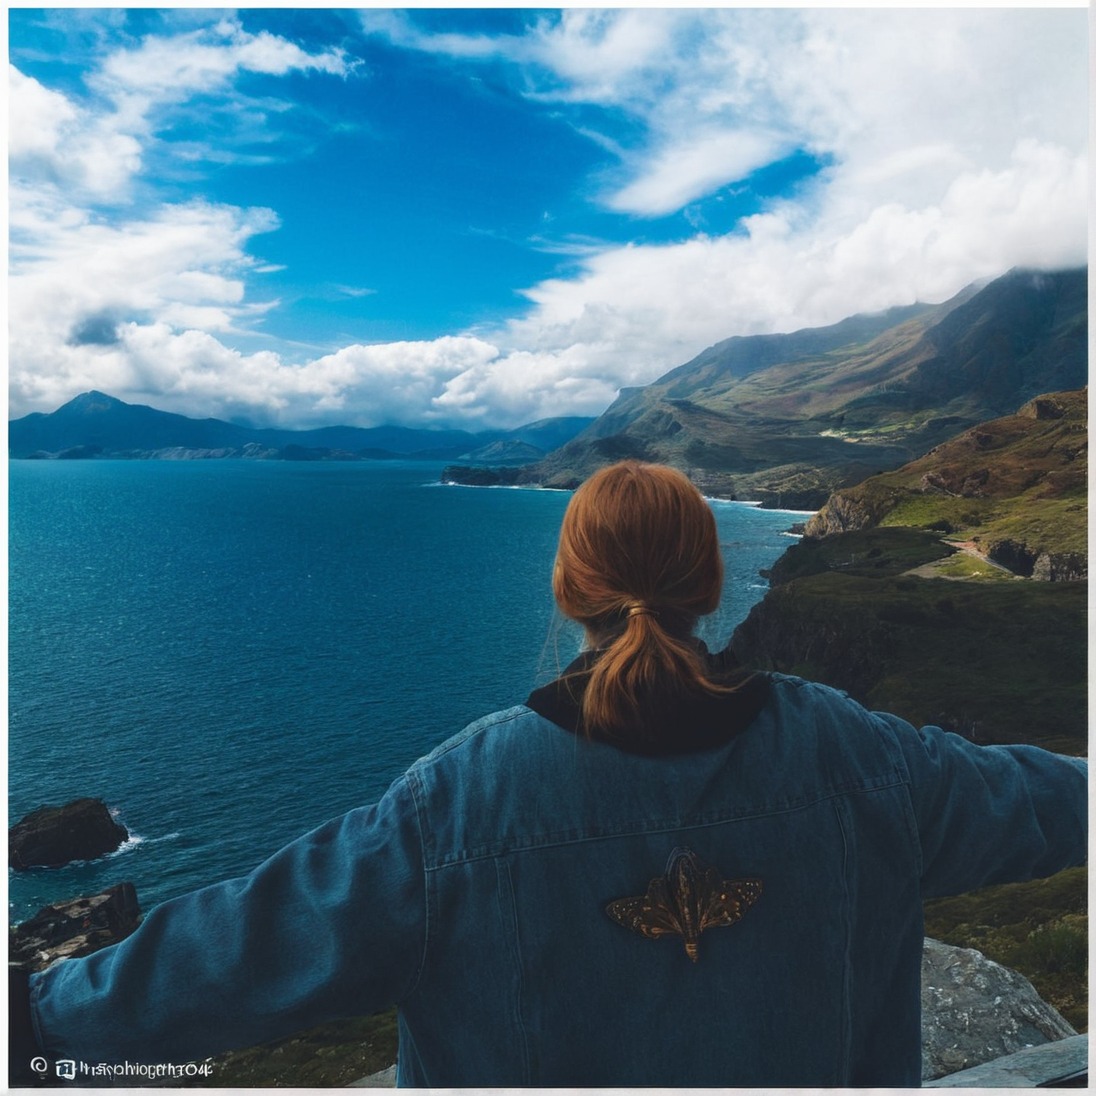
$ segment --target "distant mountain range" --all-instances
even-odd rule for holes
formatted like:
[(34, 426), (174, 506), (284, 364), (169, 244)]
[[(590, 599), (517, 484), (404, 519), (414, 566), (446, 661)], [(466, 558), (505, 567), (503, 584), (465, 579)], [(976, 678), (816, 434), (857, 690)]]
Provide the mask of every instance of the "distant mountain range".
[(542, 420), (511, 431), (470, 432), (458, 430), (435, 430), (388, 426), (369, 428), (338, 426), (306, 430), (258, 429), (210, 418), (198, 420), (140, 405), (133, 405), (93, 390), (76, 397), (52, 413), (33, 413), (8, 423), (9, 456), (13, 458), (80, 459), (99, 457), (146, 459), (203, 459), (224, 457), (305, 460), (410, 458), (444, 460), (466, 459), (498, 464), (536, 460), (568, 441), (593, 421), (589, 418), (565, 417)]
[(509, 482), (572, 488), (599, 466), (628, 456), (679, 466), (706, 492), (793, 508), (816, 509), (835, 491), (916, 459), (937, 445), (982, 422), (1013, 413), (1037, 395), (1082, 388), (1087, 382), (1087, 268), (1049, 273), (1015, 270), (983, 286), (971, 286), (941, 305), (919, 304), (787, 334), (729, 338), (644, 387), (625, 389), (601, 417), (548, 419), (511, 431), (418, 430), (388, 425), (374, 428), (332, 427), (303, 431), (257, 429), (213, 419), (196, 420), (121, 401), (98, 392), (87, 392), (50, 414), (35, 413), (9, 423), (9, 455), (14, 458), (147, 457), (169, 458), (232, 457), (311, 460), (410, 457), (458, 461), (443, 477), (465, 483)]
[[(1015, 270), (983, 286), (970, 286), (945, 303), (897, 308), (878, 315), (852, 317), (832, 326), (785, 334), (730, 338), (643, 388), (623, 389), (615, 403), (583, 432), (543, 460), (503, 476), (511, 481), (573, 487), (599, 466), (629, 456), (678, 466), (708, 493), (796, 508), (817, 509), (833, 491), (915, 459), (936, 445), (981, 422), (1015, 412), (1025, 402), (1043, 393), (1082, 388), (1087, 382), (1087, 268), (1051, 273)], [(456, 469), (451, 478), (485, 482), (482, 472)]]

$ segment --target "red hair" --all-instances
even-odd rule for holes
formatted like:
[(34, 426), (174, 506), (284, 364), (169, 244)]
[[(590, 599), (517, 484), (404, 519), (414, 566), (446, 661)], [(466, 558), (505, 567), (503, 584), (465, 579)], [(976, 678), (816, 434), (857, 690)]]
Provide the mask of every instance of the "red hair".
[(690, 638), (697, 619), (718, 607), (722, 589), (723, 567), (713, 512), (692, 483), (682, 473), (665, 466), (626, 461), (599, 470), (576, 491), (564, 516), (553, 576), (553, 591), (561, 612), (582, 625), (602, 652), (592, 670), (582, 698), (582, 714), (586, 727), (645, 737), (645, 715), (676, 696), (716, 695), (735, 691), (710, 681), (700, 649)]

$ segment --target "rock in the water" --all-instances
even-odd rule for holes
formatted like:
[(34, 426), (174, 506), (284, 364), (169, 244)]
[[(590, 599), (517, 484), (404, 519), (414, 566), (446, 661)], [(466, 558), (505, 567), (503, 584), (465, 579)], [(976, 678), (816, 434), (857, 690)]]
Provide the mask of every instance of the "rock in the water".
[(77, 898), (45, 907), (27, 921), (11, 928), (9, 936), (9, 963), (31, 971), (43, 970), (57, 959), (80, 957), (122, 940), (133, 932), (139, 924), (140, 914), (136, 892), (132, 882), (122, 882), (95, 896)]
[(922, 1080), (928, 1081), (1034, 1046), (1077, 1034), (1052, 1006), (1043, 1000), (1025, 977), (988, 959), (976, 950), (954, 947), (925, 938), (922, 963)]
[(73, 861), (94, 859), (116, 850), (129, 836), (126, 828), (115, 821), (101, 799), (83, 798), (60, 807), (44, 806), (32, 812), (9, 829), (9, 865), (16, 870), (24, 870), (33, 866), (59, 866)]

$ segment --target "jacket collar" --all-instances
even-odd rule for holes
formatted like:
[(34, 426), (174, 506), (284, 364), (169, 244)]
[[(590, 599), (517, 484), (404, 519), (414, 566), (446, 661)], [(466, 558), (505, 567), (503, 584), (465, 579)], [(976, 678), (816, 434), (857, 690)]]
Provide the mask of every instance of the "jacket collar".
[(582, 697), (592, 669), (601, 652), (597, 650), (585, 650), (553, 681), (533, 691), (525, 702), (528, 707), (563, 730), (614, 746), (627, 752), (655, 756), (681, 755), (716, 748), (745, 731), (766, 704), (770, 692), (767, 676), (744, 670), (728, 649), (712, 655), (702, 641), (696, 640), (707, 662), (711, 679), (721, 684), (738, 686), (735, 692), (722, 696), (701, 696), (668, 704), (657, 722), (654, 735), (648, 739), (619, 737), (605, 731), (587, 728), (581, 716)]

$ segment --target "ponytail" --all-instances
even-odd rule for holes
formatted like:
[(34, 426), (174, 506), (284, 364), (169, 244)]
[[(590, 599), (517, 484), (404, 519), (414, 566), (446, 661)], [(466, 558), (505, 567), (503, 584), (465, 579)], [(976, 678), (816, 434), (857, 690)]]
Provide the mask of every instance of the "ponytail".
[(676, 701), (735, 692), (734, 688), (711, 681), (699, 647), (691, 637), (697, 618), (716, 609), (720, 600), (723, 570), (714, 518), (708, 505), (684, 474), (663, 466), (628, 461), (600, 470), (577, 490), (564, 517), (552, 586), (561, 611), (584, 626), (600, 652), (582, 694), (582, 716), (585, 726), (619, 737), (647, 738)]

